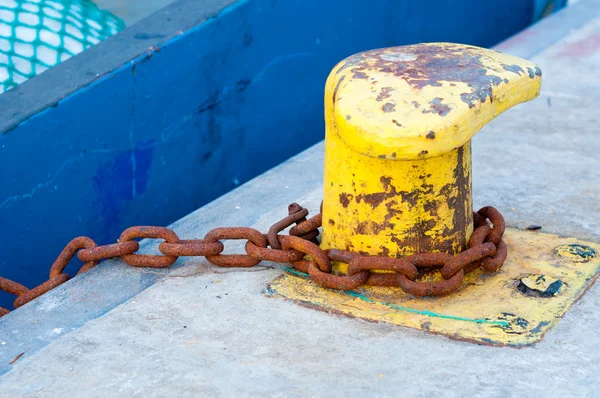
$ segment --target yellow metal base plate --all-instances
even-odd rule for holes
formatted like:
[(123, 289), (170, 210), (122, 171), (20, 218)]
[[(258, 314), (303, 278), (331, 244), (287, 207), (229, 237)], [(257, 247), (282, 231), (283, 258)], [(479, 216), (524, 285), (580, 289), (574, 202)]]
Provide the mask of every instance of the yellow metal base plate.
[(423, 330), (457, 339), (492, 345), (527, 346), (540, 341), (545, 333), (557, 323), (572, 304), (582, 296), (595, 280), (600, 269), (600, 245), (571, 238), (565, 238), (549, 234), (507, 228), (505, 238), (509, 251), (509, 255), (502, 269), (495, 274), (487, 275), (478, 270), (468, 275), (458, 291), (446, 297), (432, 298), (418, 298), (405, 293), (398, 288), (366, 287), (351, 291), (336, 291), (320, 287), (309, 280), (305, 275), (292, 270), (274, 280), (266, 290), (267, 294), (282, 297), (307, 306), (325, 311), (378, 322), (384, 322)]

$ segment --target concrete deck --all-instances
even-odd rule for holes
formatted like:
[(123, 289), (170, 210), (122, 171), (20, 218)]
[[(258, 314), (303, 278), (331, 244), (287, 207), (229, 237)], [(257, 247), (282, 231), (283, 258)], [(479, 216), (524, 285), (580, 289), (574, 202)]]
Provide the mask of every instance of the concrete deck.
[[(595, 396), (600, 387), (599, 285), (593, 286), (537, 346), (520, 349), (487, 347), (453, 340), (419, 331), (327, 314), (263, 295), (265, 286), (282, 272), (275, 263), (249, 269), (220, 269), (201, 259), (181, 259), (169, 270), (132, 269), (117, 261), (107, 262), (1, 319), (0, 331), (0, 395), (11, 396), (198, 396), (347, 396), (354, 393), (382, 396), (540, 396), (544, 395)], [(533, 59), (542, 68), (544, 79), (541, 98), (507, 112), (484, 128), (473, 141), (475, 208), (491, 204), (503, 212), (509, 226), (543, 225), (543, 231), (600, 242), (600, 178), (598, 133), (600, 90), (600, 0), (590, 0), (576, 5), (545, 20), (502, 45), (498, 49)], [(321, 143), (172, 225), (181, 238), (201, 237), (216, 226), (250, 226), (264, 231), (286, 211), (287, 204), (295, 200), (316, 212), (321, 198), (323, 147)], [(7, 363), (24, 351), (24, 355), (11, 366)], [(242, 250), (241, 244), (230, 244), (228, 250)], [(143, 247), (152, 249), (154, 241)]]

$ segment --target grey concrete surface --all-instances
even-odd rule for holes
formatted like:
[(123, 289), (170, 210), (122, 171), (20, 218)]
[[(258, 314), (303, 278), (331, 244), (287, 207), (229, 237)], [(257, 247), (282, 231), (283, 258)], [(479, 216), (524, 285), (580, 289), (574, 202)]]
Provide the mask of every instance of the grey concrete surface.
[[(597, 396), (600, 385), (599, 285), (593, 286), (554, 329), (536, 346), (520, 349), (479, 346), (392, 325), (371, 323), (316, 311), (264, 295), (263, 288), (281, 272), (273, 263), (251, 269), (220, 269), (198, 259), (180, 259), (178, 268), (168, 271), (160, 281), (113, 310), (72, 331), (54, 331), (61, 336), (35, 354), (22, 356), (0, 380), (0, 396), (347, 396), (359, 394), (377, 396), (578, 396)], [(600, 162), (599, 118), (600, 78), (597, 73), (600, 62), (600, 17), (580, 27), (533, 58), (543, 70), (543, 91), (539, 99), (509, 111), (484, 128), (473, 141), (475, 206), (492, 205), (502, 210), (510, 226), (542, 225), (544, 231), (600, 242)], [(317, 210), (321, 195), (323, 148), (321, 143), (271, 171), (173, 224), (180, 237), (199, 237), (215, 226), (249, 226), (264, 230), (275, 220), (281, 217), (291, 199), (308, 206), (312, 213)], [(228, 244), (228, 251), (241, 250), (241, 244)], [(139, 268), (139, 275), (155, 271)]]
[(108, 10), (119, 17), (124, 20), (127, 26), (130, 26), (135, 23), (158, 10), (175, 1), (176, 0), (91, 0), (97, 3), (100, 8)]

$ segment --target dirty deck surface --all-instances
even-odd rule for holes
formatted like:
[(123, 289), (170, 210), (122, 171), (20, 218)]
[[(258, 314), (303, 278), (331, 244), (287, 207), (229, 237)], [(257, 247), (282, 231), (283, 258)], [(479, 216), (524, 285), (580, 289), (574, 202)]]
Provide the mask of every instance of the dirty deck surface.
[[(595, 285), (567, 313), (562, 321), (535, 346), (521, 349), (497, 348), (456, 341), (419, 331), (382, 323), (372, 323), (317, 311), (263, 294), (267, 284), (283, 272), (273, 263), (251, 269), (220, 269), (201, 259), (181, 259), (169, 270), (132, 269), (117, 261), (107, 262), (0, 320), (0, 394), (43, 396), (89, 395), (159, 396), (208, 395), (344, 396), (352, 394), (435, 396), (531, 396), (555, 394), (592, 397), (600, 388), (600, 334), (596, 333), (600, 320), (600, 286)], [(499, 46), (501, 50), (532, 59), (543, 69), (543, 91), (538, 99), (507, 112), (482, 130), (473, 141), (475, 208), (492, 204), (504, 213), (509, 226), (523, 228), (531, 224), (542, 225), (543, 231), (600, 242), (600, 143), (598, 133), (600, 90), (600, 1), (581, 2)], [(323, 147), (321, 143), (172, 225), (181, 238), (201, 237), (216, 226), (250, 226), (264, 231), (284, 214), (289, 203), (295, 201), (317, 212), (322, 192)], [(228, 250), (242, 251), (241, 244), (228, 243)], [(12, 365), (8, 363), (20, 353), (25, 354)]]

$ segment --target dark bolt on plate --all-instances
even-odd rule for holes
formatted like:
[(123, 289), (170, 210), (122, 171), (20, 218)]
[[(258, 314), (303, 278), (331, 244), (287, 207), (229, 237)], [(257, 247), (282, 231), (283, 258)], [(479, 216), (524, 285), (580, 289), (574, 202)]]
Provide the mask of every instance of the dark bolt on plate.
[(588, 246), (579, 244), (568, 244), (556, 247), (553, 252), (556, 256), (567, 259), (573, 262), (578, 262), (582, 263), (590, 261), (596, 257), (596, 251), (592, 248)]
[(564, 284), (560, 279), (556, 279), (545, 275), (529, 275), (522, 278), (515, 283), (515, 286), (519, 291), (527, 296), (545, 298), (554, 297), (558, 295)]

